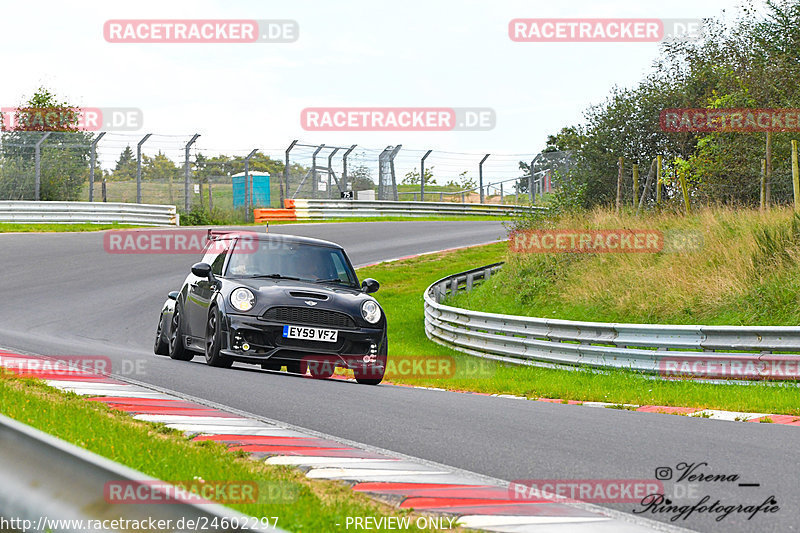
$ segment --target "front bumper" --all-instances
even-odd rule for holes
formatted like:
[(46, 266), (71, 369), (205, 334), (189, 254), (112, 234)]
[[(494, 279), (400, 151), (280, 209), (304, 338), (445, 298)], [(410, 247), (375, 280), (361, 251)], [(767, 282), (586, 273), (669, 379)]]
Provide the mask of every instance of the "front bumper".
[[(369, 363), (375, 364), (378, 354), (385, 353), (385, 324), (375, 328), (327, 328), (338, 330), (337, 342), (310, 341), (285, 338), (281, 335), (285, 324), (266, 320), (254, 316), (228, 314), (223, 321), (223, 337), (226, 341), (221, 353), (237, 361), (260, 364), (267, 361), (288, 362), (307, 360), (311, 356), (336, 361), (338, 366), (353, 368)], [(328, 327), (309, 324), (296, 324), (311, 327)], [(241, 348), (244, 343), (250, 346), (248, 350)]]

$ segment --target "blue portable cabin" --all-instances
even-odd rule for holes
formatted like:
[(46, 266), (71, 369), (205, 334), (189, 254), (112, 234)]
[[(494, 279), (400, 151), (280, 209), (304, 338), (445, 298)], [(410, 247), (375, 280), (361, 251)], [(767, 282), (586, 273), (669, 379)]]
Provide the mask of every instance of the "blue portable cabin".
[[(262, 171), (253, 171), (249, 173), (251, 183), (252, 203), (253, 207), (269, 207), (271, 202), (270, 187), (270, 174)], [(245, 207), (245, 173), (241, 172), (232, 176), (233, 207)]]

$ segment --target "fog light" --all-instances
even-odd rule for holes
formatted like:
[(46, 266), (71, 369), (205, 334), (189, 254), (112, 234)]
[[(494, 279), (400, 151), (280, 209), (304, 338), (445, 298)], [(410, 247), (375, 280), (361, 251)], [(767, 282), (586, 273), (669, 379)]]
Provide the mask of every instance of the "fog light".
[(373, 355), (377, 355), (377, 345), (373, 343), (373, 344), (370, 345), (370, 354)]
[(246, 342), (242, 344), (242, 348), (244, 351), (248, 351), (250, 349), (250, 345)]

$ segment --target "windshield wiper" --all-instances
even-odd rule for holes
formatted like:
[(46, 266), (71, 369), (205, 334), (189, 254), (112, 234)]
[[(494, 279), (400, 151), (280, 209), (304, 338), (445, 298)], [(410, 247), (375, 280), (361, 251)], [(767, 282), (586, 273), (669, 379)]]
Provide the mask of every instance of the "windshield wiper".
[(331, 279), (319, 279), (314, 281), (314, 283), (346, 283), (346, 281), (339, 278), (333, 278)]
[(246, 278), (251, 278), (255, 279), (257, 278), (280, 279), (294, 280), (298, 281), (301, 279), (297, 277), (285, 276), (281, 274), (273, 273), (275, 274), (246, 275), (241, 277)]

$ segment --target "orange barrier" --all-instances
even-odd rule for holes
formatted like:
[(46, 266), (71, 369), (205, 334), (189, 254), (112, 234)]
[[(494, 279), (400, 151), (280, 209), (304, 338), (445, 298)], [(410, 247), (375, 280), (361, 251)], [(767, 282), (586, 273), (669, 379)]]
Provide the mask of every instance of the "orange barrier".
[(273, 220), (296, 220), (296, 214), (294, 209), (254, 209), (254, 219), (255, 223), (261, 223)]
[(284, 207), (287, 209), (294, 209), (295, 207), (295, 200), (293, 199), (284, 199)]

